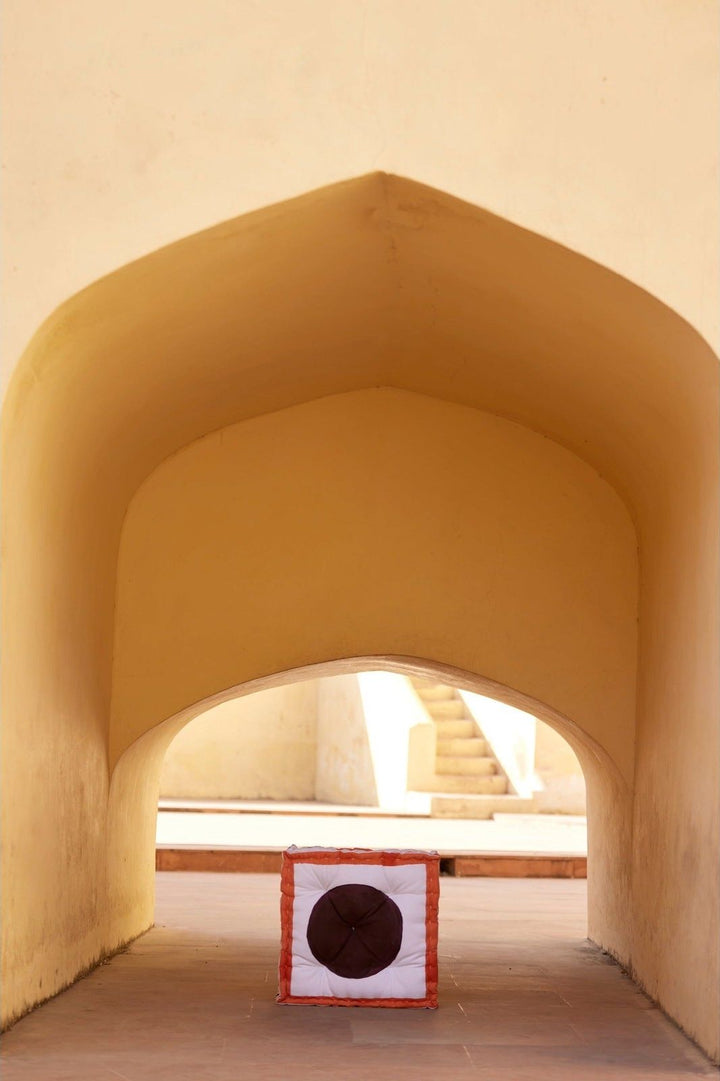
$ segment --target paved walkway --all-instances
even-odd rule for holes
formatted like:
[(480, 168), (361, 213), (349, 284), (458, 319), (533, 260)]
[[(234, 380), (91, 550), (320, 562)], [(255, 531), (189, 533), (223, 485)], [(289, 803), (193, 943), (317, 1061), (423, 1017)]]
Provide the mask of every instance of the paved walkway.
[(279, 931), (277, 875), (183, 874), (158, 875), (157, 927), (120, 955), (17, 1024), (4, 1039), (3, 1081), (448, 1081), (680, 1081), (718, 1076), (703, 1056), (606, 956), (585, 941), (585, 883), (561, 880), (442, 880), (440, 923), (440, 1009), (429, 1011), (277, 1006), (274, 1001)]
[(283, 850), (290, 845), (389, 848), (428, 848), (446, 852), (492, 852), (585, 855), (587, 850), (586, 818), (578, 816), (500, 814), (493, 821), (437, 819), (407, 815), (388, 816), (375, 809), (316, 804), (273, 804), (208, 801), (164, 801), (158, 814), (157, 841), (163, 845), (187, 845), (247, 847)]

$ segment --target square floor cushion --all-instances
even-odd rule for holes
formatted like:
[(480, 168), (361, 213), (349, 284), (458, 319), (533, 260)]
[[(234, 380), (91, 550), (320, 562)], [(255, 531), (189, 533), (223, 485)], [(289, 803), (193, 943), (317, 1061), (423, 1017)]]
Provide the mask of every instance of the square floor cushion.
[(437, 924), (439, 889), (439, 858), (438, 853), (406, 850), (377, 850), (290, 847), (283, 855), (281, 883), (281, 946), (278, 1002), (338, 1006), (437, 1007)]

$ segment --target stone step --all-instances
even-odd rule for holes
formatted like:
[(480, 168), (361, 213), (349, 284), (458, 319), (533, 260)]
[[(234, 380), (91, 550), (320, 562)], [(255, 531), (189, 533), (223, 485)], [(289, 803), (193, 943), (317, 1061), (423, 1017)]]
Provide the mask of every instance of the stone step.
[(450, 794), (477, 794), (498, 795), (507, 793), (507, 779), (501, 774), (488, 775), (436, 774), (429, 781), (426, 791)]
[(458, 819), (488, 819), (499, 813), (532, 813), (535, 809), (535, 802), (533, 798), (525, 798), (511, 794), (498, 795), (468, 794), (467, 795), (449, 793), (433, 795), (431, 802), (431, 817)]
[(448, 719), (435, 722), (436, 735), (438, 740), (460, 738), (472, 738), (476, 733), (475, 723), (471, 720), (465, 719)]
[(465, 757), (477, 757), (486, 756), (488, 751), (487, 743), (484, 739), (473, 736), (458, 738), (438, 738), (436, 744), (436, 753), (440, 756)]
[(464, 702), (459, 699), (452, 698), (447, 700), (428, 701), (425, 704), (427, 711), (433, 719), (456, 718), (463, 718), (466, 714), (466, 708)]
[(415, 689), (420, 698), (425, 702), (440, 700), (447, 700), (455, 697), (455, 692), (452, 688), (442, 684), (432, 684), (434, 685), (420, 686), (415, 685)]
[(486, 756), (478, 757), (442, 756), (437, 754), (435, 765), (435, 773), (442, 774), (485, 776), (496, 774), (498, 770), (494, 759)]

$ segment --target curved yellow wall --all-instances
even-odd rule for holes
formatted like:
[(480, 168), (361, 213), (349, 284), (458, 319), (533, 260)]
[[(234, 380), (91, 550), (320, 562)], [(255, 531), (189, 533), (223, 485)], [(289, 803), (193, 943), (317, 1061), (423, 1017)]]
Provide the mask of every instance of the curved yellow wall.
[(329, 397), (215, 432), (170, 458), (141, 486), (126, 515), (119, 557), (111, 745), (114, 759), (150, 727), (213, 694), (263, 676), (329, 660), (377, 653), (425, 658), (479, 673), (540, 701), (572, 719), (606, 749), (629, 781), (633, 770), (637, 608), (636, 541), (631, 521), (614, 491), (586, 465), (553, 442), (499, 418), (405, 392), (380, 389)]

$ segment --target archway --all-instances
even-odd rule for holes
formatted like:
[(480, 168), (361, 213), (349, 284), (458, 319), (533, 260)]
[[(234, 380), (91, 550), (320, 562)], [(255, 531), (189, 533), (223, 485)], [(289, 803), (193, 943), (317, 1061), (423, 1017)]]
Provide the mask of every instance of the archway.
[[(390, 672), (368, 671), (299, 681), (230, 700), (207, 709), (176, 734), (166, 752), (161, 770), (159, 811), (166, 826), (176, 811), (279, 812), (310, 812), (345, 807), (376, 814), (477, 820), (540, 813), (540, 822), (560, 822), (547, 816), (579, 816), (585, 821), (586, 797), (583, 771), (573, 749), (557, 731), (527, 712), (430, 677), (410, 677)], [(395, 841), (393, 847), (414, 847)]]
[[(436, 679), (533, 713), (564, 737), (577, 754), (587, 781), (593, 845), (589, 862), (593, 869), (589, 903), (591, 937), (598, 938), (597, 930), (607, 919), (606, 906), (613, 901), (606, 888), (608, 877), (615, 881), (627, 881), (627, 867), (608, 864), (608, 854), (615, 850), (619, 840), (609, 832), (617, 828), (629, 796), (627, 785), (606, 751), (570, 720), (557, 714), (544, 704), (478, 676), (420, 659), (389, 657), (367, 657), (335, 661), (277, 674), (245, 686), (229, 688), (189, 707), (156, 727), (125, 752), (118, 763), (113, 778), (111, 806), (116, 809), (128, 801), (146, 800), (129, 810), (136, 820), (133, 830), (144, 836), (141, 871), (145, 884), (138, 892), (151, 896), (155, 838), (153, 813), (157, 803), (160, 767), (167, 748), (178, 733), (194, 719), (216, 706), (258, 692), (307, 680), (324, 679), (343, 674), (373, 671)], [(138, 850), (134, 840), (117, 862), (127, 889), (128, 866), (137, 865)], [(122, 831), (126, 828), (127, 808), (120, 818)], [(145, 914), (149, 924), (153, 919), (151, 903)]]
[[(689, 326), (647, 294), (586, 259), (479, 210), (406, 180), (375, 175), (324, 190), (187, 239), (117, 272), (68, 302), (38, 333), (18, 371), (6, 404), (6, 621), (5, 794), (10, 835), (39, 837), (32, 857), (8, 845), (6, 925), (14, 931), (15, 995), (5, 1000), (12, 1018), (144, 926), (148, 899), (120, 880), (118, 859), (134, 867), (131, 802), (112, 800), (105, 829), (111, 766), (135, 755), (149, 727), (221, 689), (322, 660), (365, 655), (429, 657), (515, 688), (574, 720), (614, 761), (633, 796), (613, 803), (604, 858), (615, 868), (616, 898), (594, 933), (704, 1046), (714, 1048), (717, 982), (707, 968), (707, 936), (716, 934), (717, 737), (714, 623), (706, 599), (717, 575), (716, 359)], [(286, 491), (296, 457), (294, 507), (320, 496), (319, 513), (303, 515), (303, 558), (293, 567), (270, 514), (284, 504), (262, 498), (252, 555), (263, 586), (236, 657), (210, 643), (214, 618), (194, 619), (207, 665), (192, 665), (187, 615), (223, 605), (222, 583), (248, 582), (248, 575), (191, 575), (176, 607), (160, 594), (182, 570), (157, 545), (144, 548), (152, 506), (160, 507), (186, 467), (175, 507), (212, 497), (204, 459), (227, 460), (252, 444), (267, 456), (244, 461), (248, 490), (271, 496), (276, 475)], [(488, 491), (504, 514), (486, 519), (502, 536), (503, 560), (489, 530), (468, 530), (463, 517)], [(363, 545), (353, 493), (361, 487), (383, 543)], [(272, 567), (288, 571), (283, 595), (292, 597), (292, 618), (261, 619), (280, 594)], [(361, 613), (355, 624), (329, 619), (329, 585), (345, 582), (341, 612)], [(406, 490), (413, 476), (433, 481), (428, 505)], [(434, 548), (410, 545), (406, 523), (432, 534)], [(466, 583), (490, 590), (488, 604), (463, 600)], [(382, 581), (383, 604), (372, 605), (367, 586)], [(139, 769), (128, 773), (128, 792), (144, 788)], [(41, 963), (35, 947), (39, 935), (53, 944)], [(313, 634), (301, 639), (303, 600)], [(437, 513), (440, 497), (455, 508), (449, 519)], [(212, 532), (197, 529), (195, 557)], [(639, 603), (634, 565), (638, 544), (641, 564)], [(135, 593), (142, 566), (154, 572)], [(314, 428), (324, 439), (291, 439)], [(410, 581), (424, 584), (417, 601), (409, 593)], [(692, 885), (679, 872), (694, 867)], [(37, 827), (52, 820), (52, 837)]]

